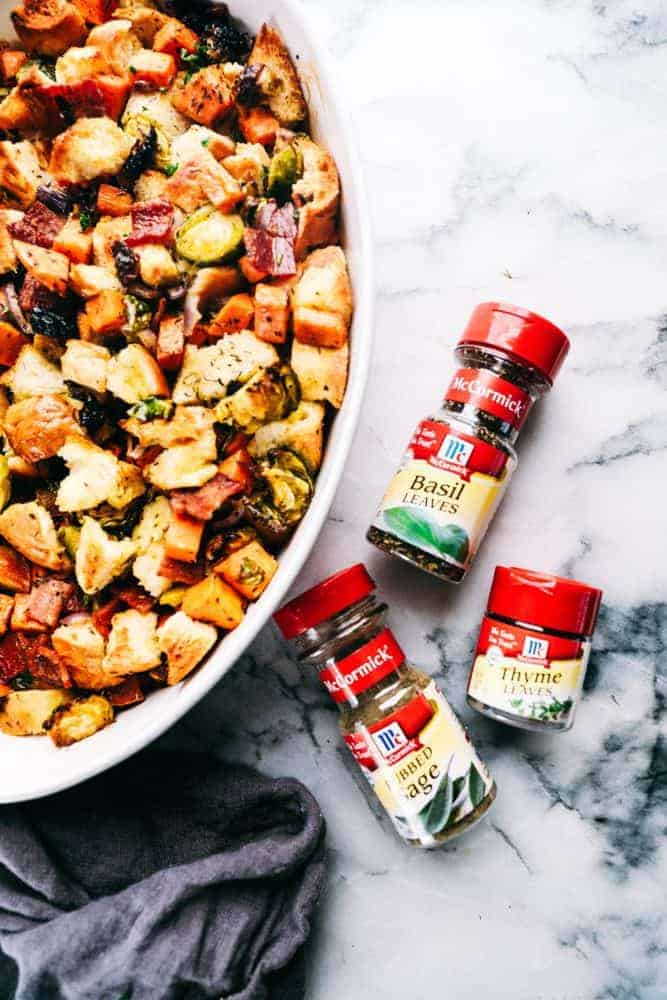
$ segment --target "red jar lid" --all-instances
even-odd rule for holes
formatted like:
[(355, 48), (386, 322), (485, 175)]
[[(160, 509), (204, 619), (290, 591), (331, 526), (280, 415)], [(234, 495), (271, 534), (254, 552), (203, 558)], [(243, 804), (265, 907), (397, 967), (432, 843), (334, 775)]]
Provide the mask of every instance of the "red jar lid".
[(488, 600), (488, 612), (520, 622), (537, 625), (547, 629), (589, 636), (594, 631), (603, 591), (577, 581), (516, 567), (497, 566)]
[(530, 364), (552, 383), (569, 350), (570, 344), (566, 335), (556, 326), (536, 313), (508, 304), (496, 302), (479, 304), (474, 310), (464, 332), (459, 341), (459, 345), (470, 345), (494, 348), (507, 354), (517, 361)]
[(375, 590), (375, 584), (363, 564), (359, 563), (335, 574), (295, 598), (274, 614), (274, 619), (285, 639), (291, 639), (307, 631), (366, 597)]

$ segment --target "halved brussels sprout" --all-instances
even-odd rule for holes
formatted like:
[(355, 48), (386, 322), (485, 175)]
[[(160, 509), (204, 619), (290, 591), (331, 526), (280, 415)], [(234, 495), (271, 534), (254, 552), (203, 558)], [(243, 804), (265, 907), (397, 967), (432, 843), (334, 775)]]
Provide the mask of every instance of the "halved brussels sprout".
[(134, 334), (150, 327), (153, 311), (148, 303), (130, 294), (126, 294), (124, 298), (125, 310), (127, 319), (122, 332)]
[(268, 196), (274, 198), (281, 204), (287, 202), (291, 196), (292, 188), (302, 171), (303, 167), (300, 155), (292, 145), (286, 147), (272, 157), (269, 167), (267, 185)]
[(131, 406), (128, 411), (128, 415), (142, 422), (149, 421), (155, 419), (168, 419), (171, 415), (173, 408), (173, 404), (171, 400), (153, 396), (146, 398)]
[(272, 450), (257, 463), (256, 490), (244, 503), (247, 518), (255, 528), (262, 539), (270, 545), (278, 545), (284, 542), (306, 513), (313, 494), (313, 481), (303, 460), (289, 449), (278, 448)]
[(125, 133), (134, 138), (145, 140), (150, 134), (151, 128), (155, 129), (156, 141), (155, 165), (164, 171), (171, 165), (171, 142), (158, 123), (153, 120), (147, 115), (130, 113), (123, 117), (121, 124)]
[(59, 537), (67, 552), (71, 559), (75, 558), (80, 539), (81, 529), (73, 525), (66, 525), (61, 528), (59, 532)]
[(218, 403), (216, 407), (216, 418), (221, 424), (231, 421), (238, 427), (251, 434), (266, 422), (282, 419), (298, 406), (300, 399), (300, 388), (295, 374), (288, 364), (262, 370), (256, 374), (238, 390)]
[(179, 254), (188, 261), (201, 265), (222, 262), (237, 253), (243, 242), (244, 225), (240, 216), (223, 214), (212, 206), (203, 206), (187, 217), (176, 233), (176, 248)]

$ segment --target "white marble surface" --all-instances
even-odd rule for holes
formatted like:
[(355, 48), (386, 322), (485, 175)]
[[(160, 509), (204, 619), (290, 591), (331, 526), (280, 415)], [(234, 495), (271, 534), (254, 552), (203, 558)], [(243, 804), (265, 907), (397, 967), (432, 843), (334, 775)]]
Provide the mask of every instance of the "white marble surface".
[[(667, 641), (667, 541), (664, 488), (667, 478), (667, 5), (656, 0), (515, 0), (506, 3), (477, 0), (311, 0), (354, 116), (373, 209), (378, 279), (376, 353), (360, 430), (328, 522), (298, 589), (354, 561), (365, 560), (391, 605), (394, 630), (413, 658), (439, 677), (496, 775), (500, 795), (489, 820), (448, 850), (424, 854), (401, 845), (352, 780), (353, 766), (338, 743), (335, 709), (314, 679), (301, 675), (269, 629), (212, 695), (181, 724), (174, 737), (306, 782), (320, 800), (328, 822), (329, 880), (310, 951), (309, 1000), (418, 1000), (438, 996), (461, 1000), (660, 1000), (667, 998), (667, 778), (665, 652)], [(445, 587), (375, 552), (363, 541), (366, 525), (416, 421), (437, 401), (449, 377), (452, 345), (475, 303), (497, 297), (539, 310), (569, 332), (574, 348), (552, 395), (538, 407), (520, 443), (521, 466), (472, 573), (460, 589)], [(569, 573), (604, 588), (606, 599), (583, 704), (572, 734), (548, 737), (521, 734), (477, 717), (463, 702), (471, 650), (493, 568), (498, 561)]]

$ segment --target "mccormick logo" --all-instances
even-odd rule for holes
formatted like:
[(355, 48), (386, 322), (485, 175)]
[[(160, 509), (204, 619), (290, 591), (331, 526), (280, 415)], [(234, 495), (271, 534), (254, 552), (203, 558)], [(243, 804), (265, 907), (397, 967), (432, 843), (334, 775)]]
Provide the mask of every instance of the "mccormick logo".
[(527, 658), (532, 659), (546, 660), (548, 656), (549, 646), (549, 641), (536, 638), (530, 636), (526, 636), (523, 643), (522, 655)]
[(466, 467), (474, 449), (474, 444), (466, 441), (452, 434), (447, 434), (438, 452), (437, 457), (463, 467)]
[(345, 687), (354, 688), (359, 680), (368, 676), (384, 664), (392, 662), (393, 658), (388, 643), (377, 649), (351, 671), (345, 674), (341, 672), (335, 680), (323, 676), (323, 681), (330, 694), (334, 694), (340, 691)]
[(408, 738), (398, 722), (394, 721), (373, 733), (373, 739), (384, 758), (389, 758), (408, 743)]
[(524, 414), (526, 403), (525, 399), (514, 397), (508, 392), (503, 392), (488, 385), (478, 378), (469, 378), (462, 375), (455, 375), (452, 380), (450, 388), (458, 392), (488, 400), (511, 413), (520, 421)]

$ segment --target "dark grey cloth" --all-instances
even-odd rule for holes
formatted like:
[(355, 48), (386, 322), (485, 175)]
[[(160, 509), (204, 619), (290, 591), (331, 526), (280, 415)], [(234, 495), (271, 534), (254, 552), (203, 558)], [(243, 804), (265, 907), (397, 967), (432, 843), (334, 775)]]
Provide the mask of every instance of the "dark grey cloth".
[(203, 754), (146, 753), (85, 784), (50, 798), (0, 810), (0, 997), (5, 1000), (189, 1000), (224, 997), (236, 1000), (301, 1000), (304, 994), (302, 949), (324, 878), (323, 845), (324, 824), (317, 802), (296, 779), (269, 779), (246, 767), (218, 763)]

